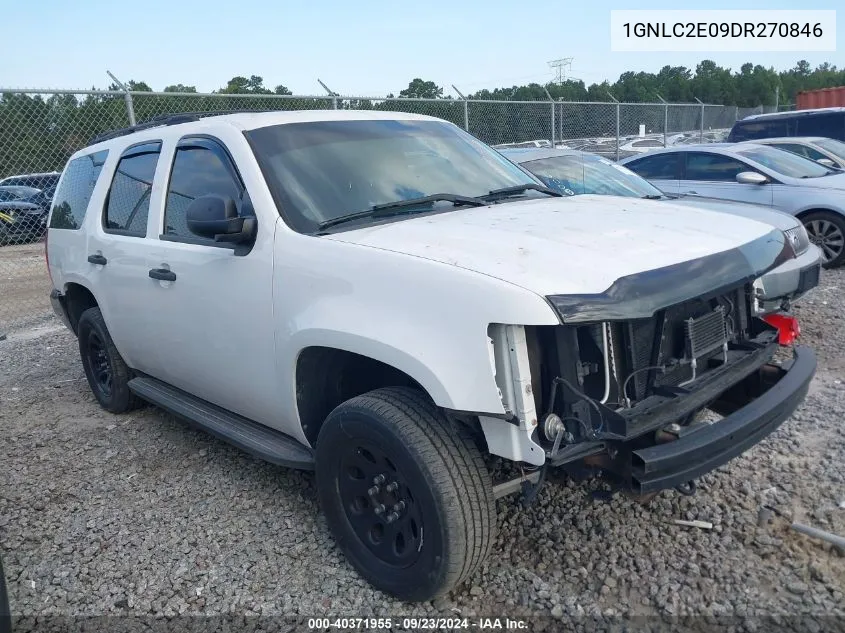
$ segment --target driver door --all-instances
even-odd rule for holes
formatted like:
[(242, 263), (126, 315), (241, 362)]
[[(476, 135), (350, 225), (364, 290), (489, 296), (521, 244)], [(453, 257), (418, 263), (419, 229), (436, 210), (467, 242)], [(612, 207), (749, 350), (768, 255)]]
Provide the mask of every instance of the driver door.
[(257, 238), (249, 253), (236, 255), (232, 246), (194, 235), (187, 227), (186, 210), (191, 201), (200, 196), (212, 194), (227, 196), (236, 201), (241, 215), (254, 215), (243, 181), (223, 144), (207, 137), (183, 137), (176, 146), (166, 187), (163, 214), (158, 225), (158, 239), (150, 241), (146, 266), (152, 274), (148, 277), (150, 303), (144, 311), (156, 320), (156, 347), (158, 362), (154, 376), (193, 395), (251, 419), (271, 425), (276, 416), (275, 396), (277, 392), (272, 304), (273, 242), (275, 223), (259, 216)]

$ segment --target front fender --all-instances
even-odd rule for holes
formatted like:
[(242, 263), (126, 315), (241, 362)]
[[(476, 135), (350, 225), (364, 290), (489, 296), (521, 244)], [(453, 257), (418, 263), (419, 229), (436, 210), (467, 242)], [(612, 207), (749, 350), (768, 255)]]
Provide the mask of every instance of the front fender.
[(296, 408), (296, 361), (303, 349), (312, 346), (333, 347), (377, 360), (406, 373), (425, 389), (437, 405), (449, 409), (501, 415), (504, 410), (494, 376), (487, 333), (489, 324), (558, 325), (558, 317), (542, 297), (512, 284), (461, 268), (417, 257), (359, 245), (292, 233), (285, 227), (277, 233), (274, 275), (274, 312), (276, 320), (277, 371), (283, 390), (284, 405), (290, 420), (300, 420)]

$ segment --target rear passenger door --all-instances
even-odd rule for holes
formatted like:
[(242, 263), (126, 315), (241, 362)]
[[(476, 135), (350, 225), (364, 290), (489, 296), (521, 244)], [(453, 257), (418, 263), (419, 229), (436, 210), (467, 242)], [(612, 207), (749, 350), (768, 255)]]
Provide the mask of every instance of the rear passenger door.
[(737, 174), (744, 172), (761, 172), (741, 161), (732, 157), (713, 152), (685, 152), (685, 167), (684, 176), (680, 183), (680, 192), (730, 200), (761, 204), (772, 206), (772, 183), (760, 184), (742, 184), (736, 181)]
[(677, 194), (679, 183), (681, 164), (681, 156), (676, 152), (666, 152), (643, 157), (629, 162), (623, 165), (649, 181), (656, 187), (667, 194)]
[[(241, 215), (256, 216), (243, 180), (223, 143), (217, 139), (196, 136), (182, 138), (175, 147), (169, 177), (162, 178), (165, 194), (163, 213), (157, 229), (159, 235), (148, 252), (144, 282), (150, 290), (145, 312), (156, 320), (156, 339), (153, 343), (158, 360), (152, 375), (191, 394), (249, 418), (272, 426), (278, 419), (272, 306), (273, 236), (275, 226), (270, 213), (259, 217), (256, 242), (247, 254), (237, 254), (231, 245), (199, 237), (188, 230), (185, 211), (195, 198), (213, 193), (234, 199)], [(150, 271), (167, 271), (172, 280), (157, 279), (147, 276)]]
[(154, 196), (153, 185), (162, 145), (161, 141), (147, 141), (130, 146), (123, 151), (111, 175), (111, 182), (103, 204), (98, 226), (91, 227), (86, 252), (87, 277), (98, 294), (97, 299), (115, 345), (130, 367), (146, 372), (157, 365), (154, 350), (151, 344), (154, 336), (151, 316), (146, 307), (152, 291), (148, 283), (146, 261), (150, 241), (147, 237), (150, 206)]

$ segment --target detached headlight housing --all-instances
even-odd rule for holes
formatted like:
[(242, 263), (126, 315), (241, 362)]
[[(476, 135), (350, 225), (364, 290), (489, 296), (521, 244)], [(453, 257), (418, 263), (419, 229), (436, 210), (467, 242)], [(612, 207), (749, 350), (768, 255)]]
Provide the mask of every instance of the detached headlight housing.
[(797, 226), (790, 229), (788, 229), (784, 232), (787, 239), (796, 255), (799, 256), (806, 252), (809, 247), (810, 241), (806, 230), (802, 223)]

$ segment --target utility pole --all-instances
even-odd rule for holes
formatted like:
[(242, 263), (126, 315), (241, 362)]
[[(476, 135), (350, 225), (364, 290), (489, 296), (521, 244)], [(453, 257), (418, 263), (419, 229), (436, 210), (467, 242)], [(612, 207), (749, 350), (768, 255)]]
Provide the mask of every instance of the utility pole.
[(549, 67), (555, 70), (555, 83), (561, 85), (566, 79), (566, 69), (571, 69), (572, 61), (575, 59), (572, 57), (567, 57), (554, 60), (548, 62)]
[(775, 87), (775, 112), (779, 112), (779, 85)]
[(668, 121), (668, 104), (662, 97), (659, 93), (655, 93), (658, 98), (664, 105), (664, 123), (663, 128), (664, 144), (664, 148), (667, 147)]

